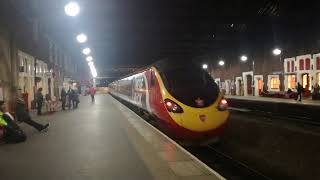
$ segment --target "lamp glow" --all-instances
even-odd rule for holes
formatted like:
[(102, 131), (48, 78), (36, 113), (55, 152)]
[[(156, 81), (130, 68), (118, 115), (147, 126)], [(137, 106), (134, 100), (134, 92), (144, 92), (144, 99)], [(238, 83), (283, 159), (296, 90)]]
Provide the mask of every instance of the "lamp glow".
[(89, 67), (92, 68), (90, 67), (94, 66), (94, 63), (92, 62), (88, 62)]
[(93, 58), (92, 56), (88, 56), (87, 58), (86, 56), (86, 61), (90, 62), (91, 60), (92, 62)]
[(82, 51), (83, 54), (85, 55), (89, 55), (91, 53), (91, 49), (89, 48), (84, 48)]
[(273, 50), (273, 54), (276, 55), (280, 55), (281, 54), (281, 50), (277, 48)]
[(202, 67), (203, 69), (207, 69), (208, 67), (208, 65), (207, 64), (203, 64)]
[(243, 55), (242, 57), (241, 55), (241, 61), (245, 62), (245, 60), (246, 62), (248, 58), (246, 57), (248, 56)]
[(85, 43), (87, 40), (87, 36), (83, 33), (79, 33), (81, 34), (78, 34), (76, 38), (79, 43)]
[(64, 8), (66, 15), (73, 17), (78, 15), (80, 12), (80, 7), (78, 3), (74, 1), (70, 1), (72, 2), (67, 3)]
[(222, 60), (221, 60), (217, 63), (221, 66), (224, 66), (225, 62)]

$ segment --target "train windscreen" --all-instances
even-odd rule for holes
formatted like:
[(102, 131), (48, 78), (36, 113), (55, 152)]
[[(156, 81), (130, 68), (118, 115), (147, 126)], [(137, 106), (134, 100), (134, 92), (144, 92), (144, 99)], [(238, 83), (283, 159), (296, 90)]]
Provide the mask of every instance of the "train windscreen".
[(162, 72), (162, 77), (163, 75), (165, 85), (170, 94), (174, 96), (178, 100), (186, 105), (194, 107), (205, 107), (209, 106), (215, 102), (219, 95), (219, 89), (217, 85), (214, 81), (209, 75), (208, 73), (200, 69), (197, 69), (193, 67), (185, 68), (171, 69), (172, 70)]

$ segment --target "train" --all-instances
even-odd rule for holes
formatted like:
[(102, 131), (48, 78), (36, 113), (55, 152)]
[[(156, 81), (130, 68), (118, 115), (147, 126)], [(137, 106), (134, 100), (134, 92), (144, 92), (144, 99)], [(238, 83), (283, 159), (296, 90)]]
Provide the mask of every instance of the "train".
[(167, 135), (174, 139), (185, 142), (203, 142), (218, 141), (221, 136), (227, 127), (229, 116), (228, 103), (212, 78), (200, 65), (194, 62), (189, 62), (177, 61), (166, 59), (168, 60), (161, 60), (147, 67), (142, 70), (124, 77), (109, 84), (109, 93), (113, 96), (142, 110), (152, 116), (156, 121), (165, 131)]

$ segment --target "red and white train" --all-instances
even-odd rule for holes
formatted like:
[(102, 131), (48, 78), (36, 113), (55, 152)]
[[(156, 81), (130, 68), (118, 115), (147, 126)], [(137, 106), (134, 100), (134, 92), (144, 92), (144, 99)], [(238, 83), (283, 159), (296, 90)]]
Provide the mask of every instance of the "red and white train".
[(110, 93), (115, 96), (140, 108), (152, 115), (166, 131), (170, 137), (180, 140), (193, 141), (212, 140), (218, 138), (225, 129), (229, 115), (227, 108), (227, 103), (213, 79), (198, 65), (194, 63), (182, 63), (178, 61), (163, 60), (165, 61), (160, 61), (141, 71), (114, 82), (109, 85)]

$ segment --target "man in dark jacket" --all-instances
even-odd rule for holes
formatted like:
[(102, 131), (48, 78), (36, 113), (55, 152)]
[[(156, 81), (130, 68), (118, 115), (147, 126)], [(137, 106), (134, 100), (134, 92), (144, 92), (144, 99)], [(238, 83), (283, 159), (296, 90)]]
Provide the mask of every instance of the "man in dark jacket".
[(67, 93), (68, 99), (68, 108), (71, 109), (71, 107), (73, 104), (73, 91), (71, 87), (69, 87), (69, 89)]
[(300, 99), (298, 100), (301, 101), (302, 99), (303, 86), (298, 82), (297, 87), (297, 99), (296, 100)]
[(37, 109), (37, 114), (39, 115), (43, 114), (41, 113), (43, 102), (44, 102), (44, 98), (42, 92), (42, 88), (39, 88), (36, 94)]
[(61, 93), (62, 108), (62, 110), (65, 110), (66, 101), (67, 97), (67, 94), (64, 88), (62, 88)]
[(26, 109), (26, 106), (23, 98), (22, 97), (21, 90), (18, 90), (15, 95), (14, 97), (15, 99), (15, 110), (16, 116), (18, 121), (23, 122), (33, 127), (39, 131), (40, 131), (44, 130), (48, 128), (49, 124), (47, 124), (43, 125), (36, 122), (32, 120), (29, 114)]

